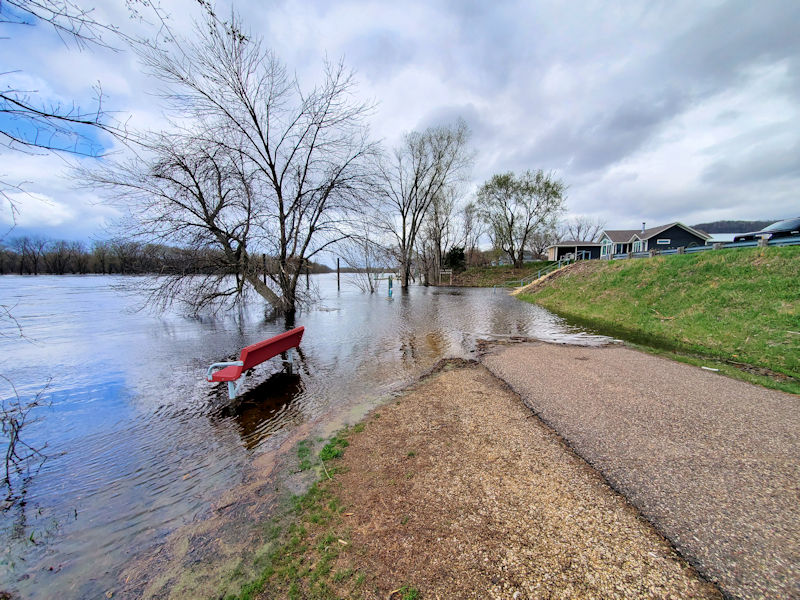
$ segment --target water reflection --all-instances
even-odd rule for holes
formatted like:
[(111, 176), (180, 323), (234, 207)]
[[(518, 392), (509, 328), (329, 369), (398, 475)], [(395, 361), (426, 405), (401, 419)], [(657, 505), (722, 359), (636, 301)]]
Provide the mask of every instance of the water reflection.
[(301, 424), (303, 419), (298, 400), (306, 390), (301, 375), (284, 373), (275, 373), (259, 384), (234, 400), (223, 405), (215, 412), (208, 416), (213, 420), (229, 420), (233, 422), (247, 450), (256, 449), (262, 441), (284, 427)]
[[(102, 596), (130, 555), (155, 543), (174, 528), (199, 516), (223, 490), (239, 483), (255, 455), (274, 451), (296, 426), (372, 400), (419, 376), (443, 356), (469, 357), (478, 337), (519, 335), (571, 343), (592, 343), (598, 340), (571, 328), (548, 312), (491, 290), (427, 288), (397, 289), (392, 300), (382, 294), (364, 295), (344, 282), (339, 292), (335, 276), (313, 276), (322, 296), (319, 306), (290, 318), (265, 318), (261, 305), (228, 317), (188, 319), (174, 312), (162, 315), (131, 311), (138, 300), (112, 289), (121, 279), (113, 277), (0, 277), (1, 303), (16, 306), (15, 314), (29, 340), (0, 336), (0, 373), (11, 378), (22, 396), (33, 396), (50, 377), (53, 406), (29, 432), (33, 444), (47, 444), (53, 457), (31, 483), (25, 533), (13, 539), (14, 517), (5, 513), (0, 524), (5, 550), (0, 557), (0, 589), (11, 587), (30, 598)], [(237, 357), (241, 348), (298, 325), (306, 326), (294, 377), (287, 376), (278, 357), (253, 369), (236, 404), (229, 404), (224, 387), (210, 384), (203, 379), (208, 364)], [(26, 541), (32, 532), (37, 544)]]

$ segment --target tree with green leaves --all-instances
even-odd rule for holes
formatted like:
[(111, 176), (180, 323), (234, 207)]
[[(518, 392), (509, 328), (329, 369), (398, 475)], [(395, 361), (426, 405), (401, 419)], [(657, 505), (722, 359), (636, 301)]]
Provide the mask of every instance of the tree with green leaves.
[(487, 225), (490, 237), (495, 247), (508, 255), (515, 267), (522, 267), (525, 249), (536, 232), (552, 228), (564, 208), (566, 185), (551, 174), (538, 170), (534, 172), (528, 171), (518, 176), (511, 172), (496, 174), (479, 188), (477, 196), (480, 215)]

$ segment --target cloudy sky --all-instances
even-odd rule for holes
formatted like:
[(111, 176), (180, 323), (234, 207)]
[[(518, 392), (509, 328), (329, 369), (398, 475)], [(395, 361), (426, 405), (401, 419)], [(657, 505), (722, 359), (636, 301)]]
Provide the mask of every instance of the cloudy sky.
[[(751, 2), (572, 2), (443, 0), (415, 2), (239, 1), (218, 4), (218, 12), (237, 10), (253, 33), (262, 37), (308, 87), (318, 79), (324, 57), (341, 58), (356, 71), (361, 95), (378, 102), (371, 124), (373, 135), (391, 146), (407, 131), (464, 118), (470, 126), (477, 155), (472, 189), (496, 172), (543, 168), (557, 173), (568, 185), (569, 213), (603, 219), (611, 229), (653, 225), (678, 220), (688, 224), (721, 219), (776, 219), (800, 215), (800, 3), (795, 0)], [(91, 106), (92, 86), (102, 83), (107, 108), (137, 127), (158, 127), (163, 121), (155, 86), (142, 73), (132, 53), (70, 48), (47, 27), (0, 26), (0, 86), (36, 90), (46, 101)], [(103, 236), (103, 227), (116, 213), (91, 193), (73, 186), (65, 160), (51, 155), (27, 155), (0, 150), (0, 179), (24, 184), (26, 194), (18, 194), (18, 232), (81, 239)], [(188, 33), (199, 11), (192, 0), (163, 0), (173, 30)], [(95, 0), (97, 17), (127, 28), (141, 28), (129, 18), (123, 0)], [(11, 221), (6, 207), (2, 207), (0, 224)], [(107, 150), (114, 151), (113, 141), (98, 137)]]

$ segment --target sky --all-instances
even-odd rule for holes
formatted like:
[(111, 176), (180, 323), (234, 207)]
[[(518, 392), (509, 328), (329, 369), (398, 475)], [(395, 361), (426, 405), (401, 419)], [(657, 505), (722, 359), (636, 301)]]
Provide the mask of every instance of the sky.
[[(237, 0), (217, 3), (217, 13), (238, 12), (253, 35), (260, 35), (307, 88), (320, 80), (324, 58), (339, 59), (355, 71), (360, 96), (377, 103), (369, 125), (373, 136), (390, 148), (407, 132), (463, 118), (471, 129), (476, 160), (465, 200), (493, 173), (539, 169), (551, 171), (566, 182), (568, 215), (602, 219), (611, 230), (680, 221), (688, 225), (717, 220), (776, 220), (800, 215), (800, 3), (795, 0), (751, 2), (577, 2), (434, 0), (404, 2)], [(137, 128), (160, 128), (165, 122), (157, 85), (146, 77), (132, 52), (99, 48), (75, 49), (46, 26), (23, 27), (0, 24), (0, 86), (33, 90), (47, 103), (92, 107), (94, 86), (102, 85), (105, 108)], [(118, 213), (92, 191), (77, 187), (67, 158), (45, 154), (23, 154), (0, 149), (0, 179), (24, 186), (13, 197), (19, 209), (15, 235), (32, 233), (67, 239), (102, 239)], [(189, 36), (201, 10), (193, 0), (163, 0), (162, 7), (174, 32)], [(134, 32), (147, 31), (147, 25), (130, 18), (123, 0), (94, 0), (96, 18)], [(96, 143), (109, 153), (119, 150), (112, 139), (99, 134)], [(5, 204), (0, 210), (0, 227), (8, 228), (12, 218)]]

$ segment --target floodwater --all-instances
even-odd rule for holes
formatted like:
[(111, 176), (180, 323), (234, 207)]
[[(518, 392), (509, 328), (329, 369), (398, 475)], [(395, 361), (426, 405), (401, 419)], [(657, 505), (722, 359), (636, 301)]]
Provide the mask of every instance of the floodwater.
[[(286, 330), (284, 319), (267, 320), (260, 305), (218, 318), (187, 318), (175, 311), (157, 315), (139, 309), (142, 298), (118, 290), (125, 278), (90, 276), (0, 277), (0, 304), (10, 307), (23, 335), (7, 320), (0, 324), (0, 374), (12, 382), (23, 402), (41, 392), (53, 404), (34, 413), (38, 420), (25, 431), (27, 441), (38, 448), (46, 445), (47, 461), (27, 485), (25, 506), (0, 513), (0, 590), (12, 590), (23, 598), (78, 598), (103, 596), (127, 561), (203, 511), (224, 490), (238, 483), (255, 455), (275, 450), (299, 424), (322, 421), (332, 412), (365, 399), (384, 395), (419, 376), (443, 357), (470, 357), (478, 338), (518, 335), (565, 343), (595, 344), (607, 339), (582, 333), (542, 308), (516, 301), (501, 290), (415, 287), (388, 299), (385, 286), (375, 295), (363, 294), (343, 277), (341, 292), (337, 290), (335, 274), (310, 277), (321, 302), (297, 314), (295, 324), (306, 328), (293, 378), (281, 374), (278, 358), (263, 364), (248, 378), (240, 400), (232, 406), (223, 387), (204, 382), (205, 368), (212, 362), (236, 359), (240, 348)], [(10, 385), (0, 380), (3, 398), (13, 394)]]

